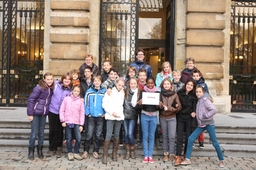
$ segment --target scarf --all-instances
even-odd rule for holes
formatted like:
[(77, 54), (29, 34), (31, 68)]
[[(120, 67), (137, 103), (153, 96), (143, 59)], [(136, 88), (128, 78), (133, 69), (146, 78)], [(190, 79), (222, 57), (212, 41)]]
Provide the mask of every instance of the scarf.
[(175, 94), (175, 92), (170, 90), (166, 90), (162, 88), (161, 89), (161, 94), (166, 97), (173, 96), (171, 95)]
[(167, 72), (163, 72), (163, 77), (164, 79), (169, 77), (169, 73)]
[(158, 90), (159, 89), (155, 86), (151, 89), (150, 89), (146, 86), (144, 86), (144, 90), (147, 92), (157, 92)]
[(138, 92), (138, 88), (137, 88), (134, 90), (130, 89), (131, 92), (133, 92), (133, 95), (131, 101), (132, 106), (135, 107), (137, 103)]

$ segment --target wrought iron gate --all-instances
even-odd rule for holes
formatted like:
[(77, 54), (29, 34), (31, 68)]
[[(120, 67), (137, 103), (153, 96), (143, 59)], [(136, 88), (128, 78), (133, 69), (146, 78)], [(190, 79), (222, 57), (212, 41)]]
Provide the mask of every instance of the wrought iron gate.
[(233, 1), (231, 9), (231, 29), (230, 34), (231, 38), (230, 49), (230, 93), (231, 97), (232, 105), (231, 111), (235, 111), (244, 112), (242, 111), (251, 112), (256, 112), (256, 22), (256, 2), (251, 2)]
[(30, 0), (26, 1), (22, 0), (7, 0), (3, 1), (0, 1), (0, 29), (1, 33), (0, 40), (1, 45), (0, 54), (0, 105), (5, 106), (25, 106), (27, 98), (34, 87), (42, 77), (44, 50), (44, 0)]
[(119, 74), (123, 77), (126, 73), (126, 68), (135, 57), (135, 52), (137, 44), (138, 30), (138, 0), (129, 0), (131, 1), (123, 0), (114, 0), (110, 1), (106, 0), (101, 0), (101, 12), (100, 45), (100, 65), (104, 60), (108, 60), (112, 63), (115, 68), (119, 70)]

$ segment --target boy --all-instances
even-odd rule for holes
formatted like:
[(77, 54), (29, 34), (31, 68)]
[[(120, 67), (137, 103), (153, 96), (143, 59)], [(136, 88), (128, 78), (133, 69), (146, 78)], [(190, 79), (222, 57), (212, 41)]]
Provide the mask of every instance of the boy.
[(102, 83), (103, 82), (108, 79), (108, 78), (110, 71), (111, 67), (112, 69), (112, 65), (110, 61), (106, 60), (105, 62), (104, 60), (102, 67), (103, 65), (103, 73), (101, 75), (102, 79)]
[(144, 90), (144, 87), (146, 84), (147, 75), (147, 71), (146, 70), (142, 68), (142, 69), (139, 70), (138, 75), (138, 84), (141, 90)]
[(174, 70), (172, 73), (173, 78), (173, 82), (174, 90), (176, 93), (181, 89), (183, 89), (181, 88), (185, 85), (183, 84), (185, 83), (181, 82), (180, 78), (181, 80), (181, 72), (177, 70)]
[(85, 105), (85, 113), (87, 117), (88, 115), (88, 123), (89, 121), (88, 127), (88, 131), (85, 140), (84, 152), (82, 156), (85, 160), (88, 156), (89, 149), (92, 141), (93, 136), (95, 136), (94, 143), (93, 156), (95, 159), (99, 159), (100, 157), (98, 153), (99, 152), (100, 142), (100, 136), (102, 132), (103, 124), (105, 113), (104, 109), (102, 107), (102, 102), (104, 95), (106, 91), (101, 85), (101, 76), (95, 76), (93, 80), (93, 84), (87, 91), (84, 99)]
[(111, 68), (109, 72), (109, 76), (107, 80), (106, 80), (102, 83), (102, 87), (106, 89), (106, 90), (110, 88), (111, 90), (113, 86), (114, 88), (115, 82), (115, 81), (118, 77), (118, 71), (112, 68)]
[(91, 67), (93, 74), (93, 76), (99, 75), (100, 74), (99, 69), (97, 65), (93, 63), (93, 56), (90, 54), (89, 54), (85, 56), (85, 63), (82, 64), (79, 69), (80, 75), (83, 75), (84, 73), (84, 68), (89, 66), (90, 67)]
[(72, 77), (72, 86), (79, 85), (80, 85), (80, 79), (79, 81), (80, 75), (80, 73), (78, 69), (72, 69), (70, 72), (70, 73)]

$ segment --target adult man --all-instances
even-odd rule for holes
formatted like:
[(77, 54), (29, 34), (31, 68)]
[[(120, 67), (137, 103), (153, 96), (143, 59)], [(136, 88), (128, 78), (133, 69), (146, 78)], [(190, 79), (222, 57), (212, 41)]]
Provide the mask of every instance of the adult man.
[(84, 71), (85, 67), (90, 67), (92, 68), (93, 76), (99, 75), (100, 73), (99, 69), (97, 65), (93, 63), (93, 56), (90, 54), (89, 54), (85, 56), (85, 63), (82, 64), (79, 69), (80, 75), (84, 75)]

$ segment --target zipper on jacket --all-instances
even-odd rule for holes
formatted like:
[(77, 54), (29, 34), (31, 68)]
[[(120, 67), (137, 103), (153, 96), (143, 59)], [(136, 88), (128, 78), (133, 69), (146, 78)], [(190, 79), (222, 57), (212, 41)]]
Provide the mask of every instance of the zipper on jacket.
[(44, 108), (44, 114), (43, 115), (47, 114), (46, 113), (46, 106), (48, 102), (48, 99), (50, 95), (50, 88), (48, 88), (48, 95), (46, 99), (46, 102)]

